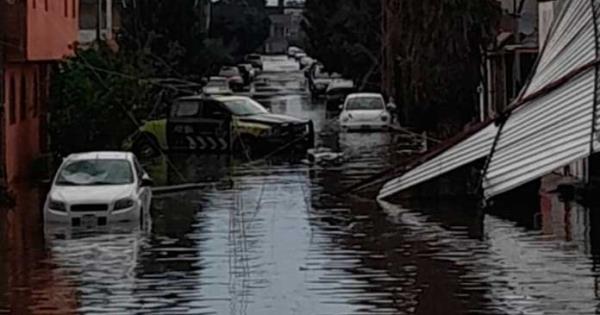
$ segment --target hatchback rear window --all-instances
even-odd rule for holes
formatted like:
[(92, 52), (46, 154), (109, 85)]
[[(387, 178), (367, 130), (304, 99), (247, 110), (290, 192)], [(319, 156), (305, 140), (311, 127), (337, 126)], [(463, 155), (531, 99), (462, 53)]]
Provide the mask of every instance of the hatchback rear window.
[(380, 97), (358, 97), (356, 98), (352, 98), (348, 100), (346, 106), (346, 110), (380, 110), (385, 108), (385, 107)]

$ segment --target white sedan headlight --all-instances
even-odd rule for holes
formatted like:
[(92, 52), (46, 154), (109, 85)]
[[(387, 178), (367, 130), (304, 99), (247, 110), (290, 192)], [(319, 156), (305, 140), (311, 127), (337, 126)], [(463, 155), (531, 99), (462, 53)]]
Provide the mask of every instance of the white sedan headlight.
[(59, 212), (67, 212), (66, 205), (64, 202), (51, 199), (50, 200), (48, 204), (48, 208), (51, 210)]
[(346, 113), (341, 115), (342, 119), (342, 122), (346, 122), (350, 121), (353, 118), (351, 114), (350, 113)]
[(129, 198), (119, 199), (115, 204), (113, 210), (122, 210), (127, 209), (133, 207), (135, 203), (133, 199)]

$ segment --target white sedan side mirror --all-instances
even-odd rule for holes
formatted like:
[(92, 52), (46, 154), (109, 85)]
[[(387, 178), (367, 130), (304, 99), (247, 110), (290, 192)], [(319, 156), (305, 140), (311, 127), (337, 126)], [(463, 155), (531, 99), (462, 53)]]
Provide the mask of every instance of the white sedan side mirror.
[(141, 186), (144, 187), (152, 187), (154, 184), (154, 182), (150, 176), (146, 173), (142, 176), (141, 181)]

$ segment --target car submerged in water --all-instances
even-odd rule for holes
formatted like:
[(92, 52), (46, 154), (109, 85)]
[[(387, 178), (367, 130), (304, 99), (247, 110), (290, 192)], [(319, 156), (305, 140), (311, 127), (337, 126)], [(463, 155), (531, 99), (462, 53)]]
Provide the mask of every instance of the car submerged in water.
[(383, 96), (377, 93), (355, 93), (347, 96), (343, 106), (342, 111), (339, 117), (340, 125), (343, 130), (351, 131), (364, 130), (387, 130), (390, 126), (391, 116), (387, 109)]
[(59, 224), (75, 227), (92, 228), (107, 226), (124, 222), (139, 222), (142, 227), (149, 216), (152, 194), (151, 187), (154, 183), (131, 152), (90, 152), (71, 155), (64, 159), (53, 181), (44, 206), (44, 221), (46, 225)]
[(339, 110), (341, 105), (342, 105), (348, 95), (356, 92), (356, 88), (354, 82), (351, 80), (340, 79), (336, 79), (331, 82), (327, 89), (325, 94), (326, 98), (326, 104), (327, 110)]
[(314, 144), (314, 129), (312, 121), (300, 119), (289, 116), (272, 114), (260, 104), (248, 97), (240, 96), (208, 96), (200, 95), (180, 98), (172, 103), (166, 118), (146, 122), (137, 132), (126, 140), (124, 148), (132, 151), (141, 157), (150, 157), (155, 156), (163, 150), (178, 151), (211, 152), (224, 152), (243, 153), (247, 156), (256, 153), (271, 152), (288, 148), (311, 148)]
[(202, 93), (209, 95), (232, 95), (233, 93), (228, 82), (227, 78), (223, 77), (210, 77), (205, 85), (202, 89)]

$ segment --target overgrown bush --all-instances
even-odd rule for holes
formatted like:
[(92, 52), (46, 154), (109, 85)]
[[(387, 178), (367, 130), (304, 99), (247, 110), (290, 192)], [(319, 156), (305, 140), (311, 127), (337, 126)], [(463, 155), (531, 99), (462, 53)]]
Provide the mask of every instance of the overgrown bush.
[(129, 58), (123, 55), (118, 55), (106, 48), (95, 50), (78, 51), (76, 56), (68, 59), (58, 65), (53, 75), (50, 95), (49, 110), (49, 118), (50, 146), (52, 151), (60, 155), (64, 155), (74, 152), (107, 149), (119, 149), (122, 140), (136, 128), (132, 118), (140, 119), (151, 110), (152, 103), (149, 84), (143, 79), (144, 75), (142, 69), (134, 67)]

